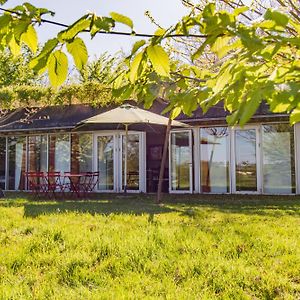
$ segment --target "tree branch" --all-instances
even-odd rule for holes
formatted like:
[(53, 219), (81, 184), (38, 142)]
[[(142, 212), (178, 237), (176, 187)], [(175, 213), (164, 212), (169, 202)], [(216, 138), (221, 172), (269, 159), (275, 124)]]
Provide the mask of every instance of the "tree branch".
[[(130, 32), (114, 31), (98, 31), (97, 34), (114, 35), (130, 36), (135, 37), (143, 37), (147, 38), (158, 37), (159, 35), (150, 34), (144, 33), (134, 33)], [(197, 34), (191, 34), (187, 35), (183, 34), (170, 34), (165, 37), (177, 37), (198, 38), (207, 38), (207, 35)], [(62, 23), (41, 18), (40, 22), (49, 24), (65, 28), (69, 28), (69, 25)], [(11, 14), (15, 14), (19, 16), (23, 15), (19, 13), (12, 10), (1, 8), (0, 7), (0, 11), (3, 11)], [(89, 33), (91, 31), (86, 29), (81, 32), (87, 32)], [(37, 20), (33, 20), (33, 21), (38, 22)]]

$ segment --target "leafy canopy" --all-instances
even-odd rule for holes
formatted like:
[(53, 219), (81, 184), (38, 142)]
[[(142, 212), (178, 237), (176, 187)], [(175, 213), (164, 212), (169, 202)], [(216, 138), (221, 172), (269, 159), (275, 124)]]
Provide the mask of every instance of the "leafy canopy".
[[(181, 111), (189, 115), (200, 105), (204, 112), (219, 102), (223, 100), (225, 109), (232, 113), (227, 119), (230, 124), (245, 124), (251, 117), (262, 101), (267, 101), (272, 112), (290, 112), (291, 124), (300, 121), (300, 62), (300, 24), (297, 18), (292, 18), (288, 13), (268, 8), (262, 18), (250, 23), (241, 22), (239, 16), (247, 11), (248, 7), (240, 7), (230, 12), (225, 10), (217, 10), (214, 3), (208, 3), (202, 11), (198, 11), (185, 17), (172, 27), (156, 31), (152, 38), (135, 43), (131, 53), (124, 61), (128, 66), (114, 80), (113, 97), (123, 99), (133, 97), (145, 103), (148, 108), (158, 96), (168, 100), (170, 104), (167, 110), (172, 110), (172, 117), (176, 117)], [(78, 69), (82, 70), (87, 61), (87, 50), (83, 41), (79, 36), (82, 32), (89, 32), (92, 38), (101, 32), (111, 32), (119, 22), (128, 27), (130, 34), (135, 34), (133, 22), (127, 17), (113, 12), (108, 16), (98, 16), (94, 14), (86, 14), (45, 44), (32, 60), (30, 65), (37, 72), (48, 71), (51, 84), (56, 87), (61, 85), (67, 77), (68, 63), (65, 51), (70, 53)], [(17, 54), (23, 42), (35, 53), (37, 41), (34, 25), (42, 23), (42, 15), (51, 14), (47, 9), (37, 8), (28, 3), (13, 9), (17, 14), (5, 13), (0, 17), (0, 35), (2, 48), (8, 46), (12, 54)], [(190, 37), (196, 33), (204, 38), (189, 57), (191, 61), (197, 60), (206, 50), (218, 56), (218, 63), (216, 67), (206, 69), (192, 64), (174, 60), (165, 49), (165, 41), (176, 35)]]

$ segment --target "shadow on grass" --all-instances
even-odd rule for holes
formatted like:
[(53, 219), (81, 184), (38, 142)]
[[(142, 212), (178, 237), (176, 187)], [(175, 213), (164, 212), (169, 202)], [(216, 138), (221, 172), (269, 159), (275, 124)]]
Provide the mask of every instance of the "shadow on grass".
[(45, 215), (55, 213), (76, 212), (80, 213), (101, 214), (107, 215), (112, 214), (130, 214), (134, 215), (149, 214), (151, 219), (156, 214), (169, 213), (177, 210), (172, 208), (155, 204), (154, 201), (142, 199), (142, 197), (139, 199), (127, 197), (112, 197), (111, 195), (105, 199), (99, 200), (80, 200), (48, 202), (30, 202), (24, 204), (24, 217), (36, 217), (40, 215)]
[(294, 195), (289, 196), (285, 195), (213, 195), (205, 194), (199, 195), (185, 195), (184, 196), (176, 195), (171, 198), (170, 195), (166, 195), (164, 201), (166, 203), (176, 203), (177, 209), (181, 209), (182, 214), (193, 217), (195, 213), (194, 209), (198, 210), (202, 208), (208, 208), (224, 212), (254, 215), (262, 215), (279, 217), (283, 215), (296, 215), (300, 216), (300, 195)]
[(17, 194), (0, 201), (0, 206), (7, 207), (19, 207), (24, 206), (24, 217), (36, 217), (36, 216), (56, 213), (73, 212), (96, 214), (130, 214), (134, 215), (147, 214), (152, 215), (164, 213), (177, 212), (190, 217), (194, 217), (203, 209), (211, 209), (226, 213), (235, 213), (253, 215), (262, 215), (278, 217), (285, 215), (300, 215), (300, 196), (285, 196), (243, 195), (220, 195), (198, 194), (175, 195), (165, 194), (163, 198), (163, 206), (155, 204), (155, 195), (143, 194), (131, 194), (126, 196), (118, 194), (95, 194), (93, 199), (87, 200), (72, 200), (68, 201), (64, 200), (55, 201), (51, 200), (33, 200), (25, 194)]

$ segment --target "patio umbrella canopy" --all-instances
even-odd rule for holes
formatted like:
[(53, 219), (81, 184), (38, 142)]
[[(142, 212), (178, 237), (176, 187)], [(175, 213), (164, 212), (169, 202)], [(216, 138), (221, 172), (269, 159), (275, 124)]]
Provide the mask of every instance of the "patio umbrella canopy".
[[(128, 104), (126, 104), (119, 107), (103, 113), (97, 115), (82, 121), (79, 123), (90, 124), (92, 123), (97, 124), (122, 124), (126, 125), (138, 123), (143, 124), (151, 124), (162, 125), (167, 126), (168, 118), (139, 108)], [(172, 122), (172, 126), (182, 127), (186, 127), (189, 125), (173, 120)]]
[[(82, 121), (77, 125), (92, 124), (121, 124), (125, 126), (125, 150), (124, 173), (124, 191), (126, 194), (127, 188), (127, 158), (128, 136), (128, 129), (129, 125), (136, 124), (150, 124), (168, 126), (168, 118), (139, 108), (135, 106), (127, 104), (124, 105), (106, 112), (97, 115)], [(171, 126), (180, 127), (189, 127), (189, 125), (173, 120), (172, 121)]]

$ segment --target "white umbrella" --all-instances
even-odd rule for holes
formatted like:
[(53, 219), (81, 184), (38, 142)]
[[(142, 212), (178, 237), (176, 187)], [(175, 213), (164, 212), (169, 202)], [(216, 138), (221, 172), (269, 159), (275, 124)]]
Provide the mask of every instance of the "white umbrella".
[[(80, 122), (81, 125), (86, 124), (123, 124), (125, 127), (125, 150), (124, 173), (124, 191), (126, 194), (127, 188), (127, 161), (128, 133), (128, 129), (129, 125), (134, 124), (153, 124), (167, 126), (168, 122), (168, 118), (139, 108), (128, 104), (124, 104), (124, 105), (106, 112), (97, 115)], [(173, 120), (170, 126), (183, 127), (188, 127), (189, 125)]]

